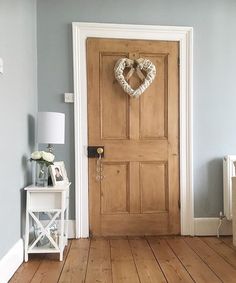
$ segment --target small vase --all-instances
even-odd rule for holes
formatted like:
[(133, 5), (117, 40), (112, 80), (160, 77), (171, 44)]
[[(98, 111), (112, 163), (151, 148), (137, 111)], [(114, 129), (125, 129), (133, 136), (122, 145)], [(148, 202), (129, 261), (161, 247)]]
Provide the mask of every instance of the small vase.
[(36, 162), (35, 179), (35, 185), (37, 186), (44, 187), (48, 186), (48, 168), (45, 163), (41, 162)]

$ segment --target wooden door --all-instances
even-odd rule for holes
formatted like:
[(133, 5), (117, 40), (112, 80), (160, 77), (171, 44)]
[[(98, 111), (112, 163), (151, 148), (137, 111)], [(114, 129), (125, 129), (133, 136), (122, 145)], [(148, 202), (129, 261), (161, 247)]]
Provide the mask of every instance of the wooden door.
[[(180, 234), (179, 193), (179, 128), (178, 61), (179, 42), (108, 39), (88, 38), (87, 43), (88, 109), (88, 133), (89, 145), (93, 146), (104, 145), (105, 158), (102, 160), (104, 180), (96, 182), (96, 159), (89, 159), (89, 196), (90, 218), (90, 235), (149, 235)], [(149, 59), (156, 65), (157, 75), (150, 87), (138, 98), (131, 98), (124, 92), (114, 76), (114, 67), (117, 60), (123, 57), (134, 59), (143, 58)], [(134, 88), (140, 85), (140, 80), (136, 73), (130, 78), (129, 82)]]

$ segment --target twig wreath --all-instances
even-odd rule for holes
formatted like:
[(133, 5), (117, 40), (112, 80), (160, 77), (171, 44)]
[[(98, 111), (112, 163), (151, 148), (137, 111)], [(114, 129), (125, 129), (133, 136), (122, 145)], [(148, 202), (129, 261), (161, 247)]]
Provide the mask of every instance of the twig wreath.
[[(114, 68), (114, 72), (116, 80), (118, 81), (124, 91), (132, 97), (136, 98), (140, 96), (150, 85), (153, 81), (156, 75), (156, 68), (154, 64), (148, 59), (140, 58), (136, 60), (134, 60), (126, 58), (120, 58), (116, 63)], [(138, 88), (134, 90), (129, 84), (127, 81), (133, 75), (134, 71), (136, 71), (139, 77), (143, 82), (142, 83)], [(130, 68), (130, 70), (125, 79), (123, 72), (124, 73), (125, 68)], [(146, 78), (143, 74), (141, 70), (144, 70), (146, 73)]]

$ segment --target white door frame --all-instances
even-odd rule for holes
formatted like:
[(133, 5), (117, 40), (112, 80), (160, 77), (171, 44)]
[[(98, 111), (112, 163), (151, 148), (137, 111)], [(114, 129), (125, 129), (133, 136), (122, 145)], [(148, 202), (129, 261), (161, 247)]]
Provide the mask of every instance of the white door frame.
[(89, 210), (88, 187), (88, 167), (87, 148), (88, 144), (87, 113), (87, 83), (86, 60), (86, 41), (87, 37), (106, 38), (138, 39), (147, 40), (155, 40), (178, 41), (180, 46), (180, 71), (179, 75), (180, 105), (180, 126), (180, 195), (181, 207), (180, 211), (181, 223), (181, 235), (193, 235), (194, 231), (193, 210), (193, 169), (192, 124), (192, 108), (193, 86), (193, 27), (187, 27), (163, 26), (139, 25), (110, 24), (76, 22), (72, 24), (73, 30), (73, 57), (74, 79), (74, 93), (75, 97), (74, 108), (75, 130), (75, 194), (76, 226), (76, 238), (83, 238), (89, 236)]

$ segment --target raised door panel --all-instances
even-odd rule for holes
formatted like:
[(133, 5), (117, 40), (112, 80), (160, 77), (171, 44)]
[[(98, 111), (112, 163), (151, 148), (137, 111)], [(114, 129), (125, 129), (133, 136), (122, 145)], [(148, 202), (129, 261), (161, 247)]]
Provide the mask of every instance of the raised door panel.
[(141, 197), (141, 209), (142, 213), (150, 213), (163, 212), (167, 212), (168, 208), (168, 184), (167, 165), (166, 163), (148, 162), (142, 162), (140, 165), (140, 175)]
[(152, 61), (156, 67), (157, 71), (156, 77), (154, 81), (140, 98), (140, 139), (150, 139), (167, 138), (167, 112), (168, 80), (168, 54), (140, 54), (140, 56), (148, 59)]
[(128, 163), (110, 162), (105, 162), (103, 165), (103, 172), (104, 178), (101, 184), (101, 214), (113, 214), (128, 213), (129, 207), (129, 180)]
[(100, 109), (101, 117), (100, 115), (101, 131), (101, 139), (127, 139), (129, 135), (129, 120), (128, 96), (124, 93), (122, 89), (115, 79), (113, 70), (116, 62), (120, 57), (126, 56), (126, 54), (109, 53), (103, 52), (100, 55), (100, 76), (99, 80), (100, 88)]

